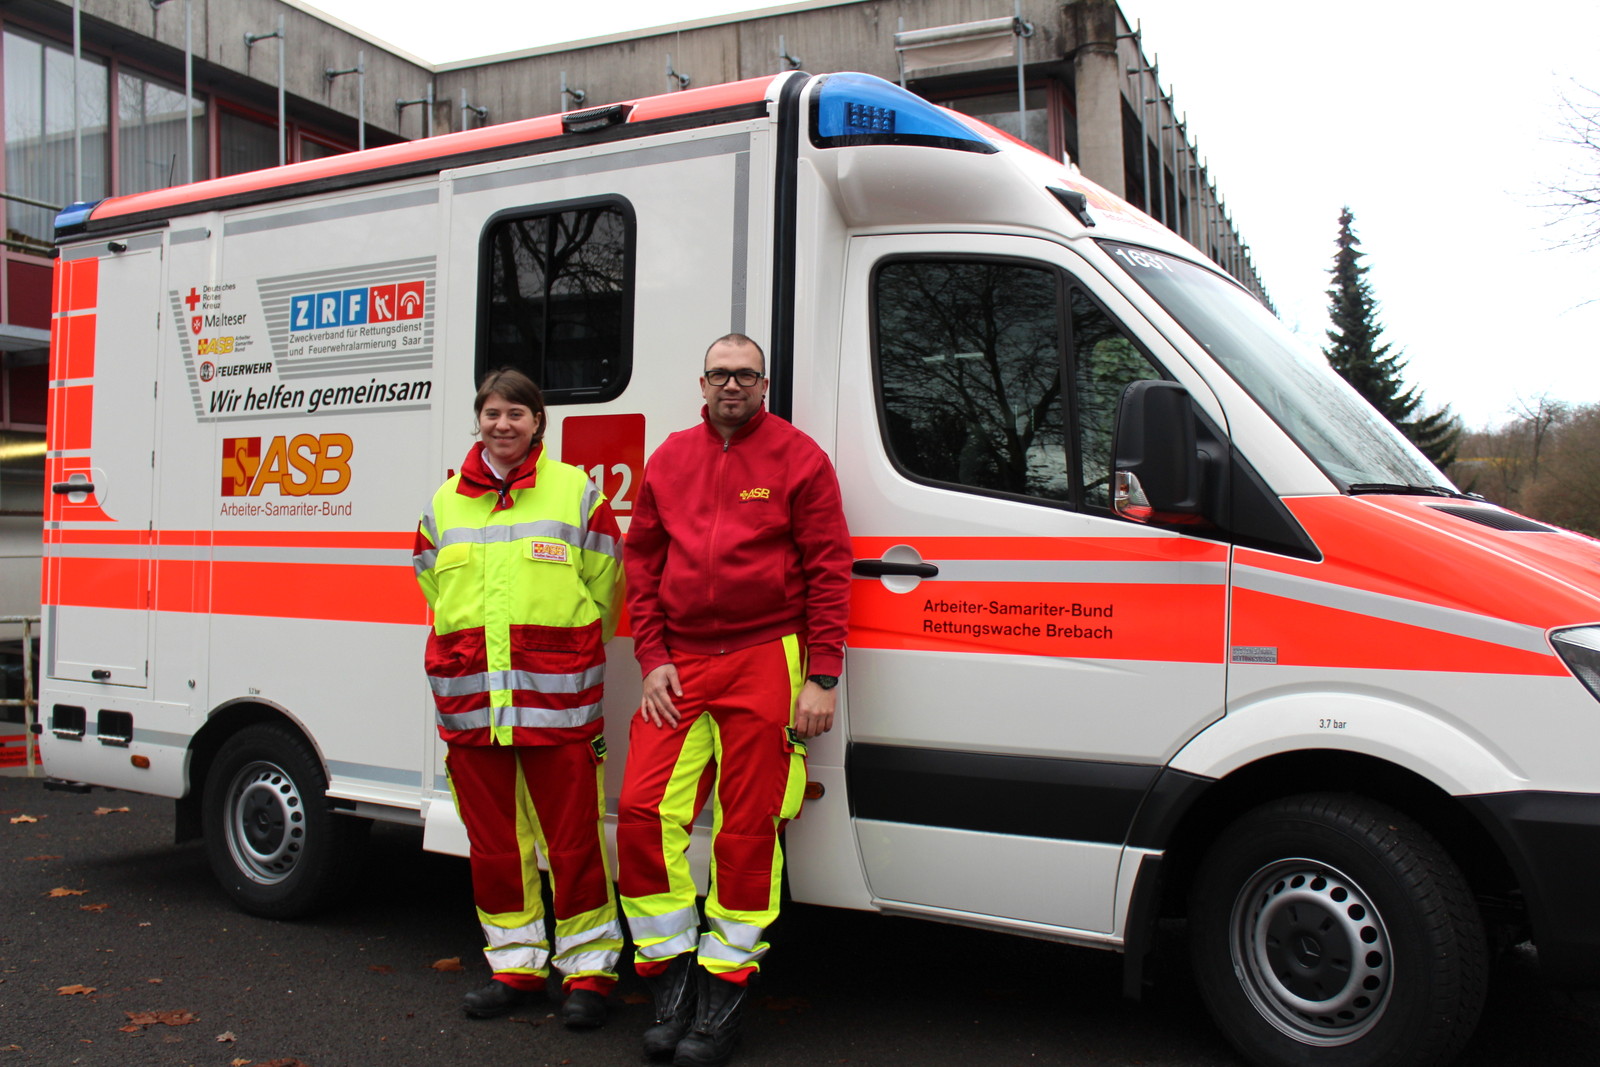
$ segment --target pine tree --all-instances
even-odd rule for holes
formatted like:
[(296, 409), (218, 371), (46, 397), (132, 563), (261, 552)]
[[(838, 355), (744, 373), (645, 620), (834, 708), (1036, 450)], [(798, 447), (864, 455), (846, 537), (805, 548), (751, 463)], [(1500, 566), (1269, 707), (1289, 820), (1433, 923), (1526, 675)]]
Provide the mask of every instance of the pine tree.
[(1377, 303), (1366, 275), (1369, 268), (1360, 262), (1364, 256), (1353, 228), (1353, 216), (1347, 205), (1341, 213), (1333, 275), (1333, 288), (1329, 289), (1331, 328), (1326, 332), (1331, 344), (1323, 352), (1333, 368), (1441, 469), (1452, 462), (1462, 425), (1447, 407), (1431, 413), (1418, 413), (1423, 398), (1415, 387), (1408, 387), (1401, 376), (1406, 364), (1388, 343), (1378, 343), (1382, 328), (1377, 318)]

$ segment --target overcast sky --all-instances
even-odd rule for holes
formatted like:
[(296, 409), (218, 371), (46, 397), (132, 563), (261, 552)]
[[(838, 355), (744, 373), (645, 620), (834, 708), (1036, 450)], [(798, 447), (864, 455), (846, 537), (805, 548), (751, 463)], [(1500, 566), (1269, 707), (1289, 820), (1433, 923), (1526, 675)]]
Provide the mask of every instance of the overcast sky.
[[(1545, 187), (1579, 164), (1600, 170), (1600, 156), (1561, 145), (1559, 99), (1580, 84), (1600, 90), (1600, 1), (1547, 0), (1518, 7), (1411, 0), (1285, 3), (1280, 0), (1121, 0), (1129, 22), (1142, 22), (1146, 55), (1159, 60), (1162, 77), (1218, 183), (1281, 317), (1316, 348), (1325, 344), (1328, 275), (1341, 206), (1352, 207), (1387, 339), (1404, 353), (1407, 380), (1423, 389), (1429, 406), (1448, 404), (1473, 428), (1504, 421), (1517, 401), (1543, 394), (1572, 403), (1600, 403), (1600, 253), (1563, 248)], [(313, 5), (427, 61), (443, 62), (785, 4), (716, 0), (606, 0), (596, 3), (510, 5), (499, 0), (455, 0), (443, 5), (377, 0), (309, 0)], [(1010, 15), (1012, 0), (992, 0), (995, 15)]]

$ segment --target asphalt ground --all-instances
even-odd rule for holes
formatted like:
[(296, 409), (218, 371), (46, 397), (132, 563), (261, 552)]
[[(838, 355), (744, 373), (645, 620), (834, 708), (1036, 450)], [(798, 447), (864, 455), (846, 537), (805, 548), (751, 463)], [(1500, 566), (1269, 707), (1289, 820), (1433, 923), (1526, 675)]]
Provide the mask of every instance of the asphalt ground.
[[(316, 918), (288, 924), (257, 919), (236, 911), (213, 883), (199, 842), (172, 845), (172, 802), (102, 789), (86, 795), (45, 792), (38, 778), (0, 777), (0, 1065), (204, 1065), (208, 1067), (435, 1067), (439, 1065), (640, 1065), (639, 1034), (651, 1021), (643, 983), (625, 971), (608, 1027), (587, 1034), (566, 1031), (546, 1003), (487, 1022), (468, 1020), (459, 1011), (460, 996), (487, 980), (464, 860), (422, 852), (419, 830), (379, 825), (370, 839), (364, 878), (349, 902)], [(1116, 955), (906, 919), (792, 904), (772, 930), (773, 945), (735, 1064), (788, 1066), (825, 1064), (1230, 1067), (1240, 1063), (1209, 1021), (1180, 963), (1162, 966), (1156, 987), (1138, 1004), (1120, 997), (1120, 959)], [(1600, 995), (1553, 991), (1540, 984), (1528, 949), (1498, 960), (1486, 1015), (1462, 1067), (1591, 1065), (1600, 1060)], [(434, 968), (459, 958), (461, 970)]]

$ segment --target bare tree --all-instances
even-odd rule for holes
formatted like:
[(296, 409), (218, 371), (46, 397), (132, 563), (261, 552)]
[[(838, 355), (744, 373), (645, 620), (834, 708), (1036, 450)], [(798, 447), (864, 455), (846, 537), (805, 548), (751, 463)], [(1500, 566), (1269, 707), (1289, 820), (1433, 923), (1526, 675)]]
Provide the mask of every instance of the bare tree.
[(1600, 91), (1576, 85), (1573, 92), (1562, 97), (1561, 135), (1555, 140), (1578, 149), (1576, 161), (1562, 181), (1548, 185), (1545, 190), (1553, 197), (1551, 205), (1574, 232), (1562, 244), (1585, 249), (1600, 248)]
[(1523, 495), (1527, 512), (1537, 518), (1594, 536), (1600, 533), (1600, 404), (1576, 408), (1562, 423), (1548, 443), (1547, 454), (1539, 475), (1530, 482)]

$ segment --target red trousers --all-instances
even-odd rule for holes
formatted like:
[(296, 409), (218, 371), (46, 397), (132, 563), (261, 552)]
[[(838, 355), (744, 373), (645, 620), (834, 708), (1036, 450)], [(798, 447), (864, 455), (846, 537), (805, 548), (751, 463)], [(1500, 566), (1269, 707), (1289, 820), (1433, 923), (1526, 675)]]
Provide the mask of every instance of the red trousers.
[[(617, 834), (620, 887), (624, 911), (637, 948), (636, 967), (645, 976), (660, 972), (674, 956), (696, 949), (702, 967), (734, 982), (748, 979), (769, 947), (762, 934), (778, 913), (782, 864), (779, 831), (799, 810), (805, 786), (805, 747), (792, 734), (794, 703), (804, 682), (804, 653), (797, 636), (721, 655), (672, 654), (684, 695), (673, 698), (681, 718), (675, 728), (658, 728), (635, 715), (619, 809)], [(701, 936), (687, 849), (692, 823), (705, 797), (701, 781), (714, 764), (714, 819), (710, 887), (704, 906), (710, 930)]]
[[(485, 953), (496, 979), (523, 990), (542, 985), (552, 963), (564, 976), (566, 988), (589, 988), (605, 994), (614, 985), (622, 938), (607, 859), (603, 823), (603, 750), (586, 741), (545, 746), (449, 746), (447, 765), (452, 790), (469, 838), (474, 899), (487, 942)], [(543, 906), (538, 855), (542, 851), (549, 866), (556, 941), (552, 953)]]

